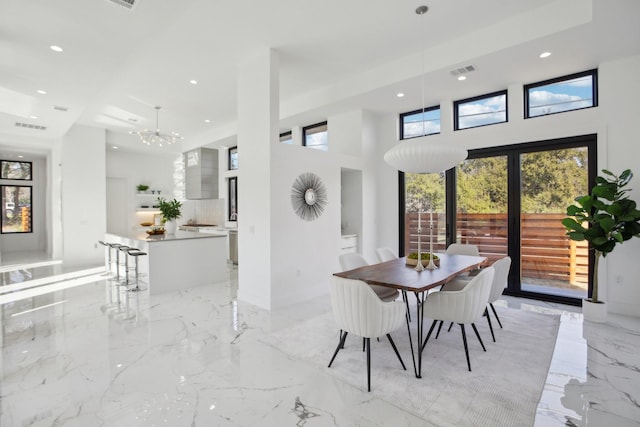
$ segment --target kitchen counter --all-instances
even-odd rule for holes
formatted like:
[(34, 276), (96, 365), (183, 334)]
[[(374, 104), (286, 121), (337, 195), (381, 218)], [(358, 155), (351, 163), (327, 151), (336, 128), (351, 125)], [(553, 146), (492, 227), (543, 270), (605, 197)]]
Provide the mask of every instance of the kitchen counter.
[(229, 272), (227, 266), (228, 250), (227, 239), (222, 235), (185, 231), (176, 231), (175, 235), (149, 235), (144, 232), (139, 232), (122, 235), (106, 234), (105, 238), (107, 242), (123, 244), (146, 252), (147, 256), (139, 256), (139, 271), (145, 275), (141, 280), (148, 283), (149, 293), (153, 294), (199, 286), (208, 285), (227, 280)]

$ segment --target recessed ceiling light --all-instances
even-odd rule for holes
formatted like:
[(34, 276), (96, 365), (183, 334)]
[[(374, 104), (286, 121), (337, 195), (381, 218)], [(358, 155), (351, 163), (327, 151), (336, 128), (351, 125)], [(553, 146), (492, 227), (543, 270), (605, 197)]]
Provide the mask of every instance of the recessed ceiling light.
[(405, 94), (401, 92), (400, 92), (395, 95), (399, 98), (401, 98), (405, 96)]
[(23, 155), (19, 155), (16, 157), (20, 158), (24, 158), (24, 156)]
[(37, 93), (42, 94), (46, 94), (48, 93), (44, 90), (37, 90)]
[(30, 115), (30, 118), (33, 119), (38, 119), (38, 116), (32, 115)]
[(112, 149), (116, 150), (120, 147), (117, 146), (112, 146)]
[(212, 121), (208, 119), (205, 119), (204, 121), (205, 123), (209, 123)]
[(198, 81), (194, 79), (193, 79), (189, 81), (192, 85), (197, 85), (198, 83)]
[(550, 56), (551, 54), (551, 52), (544, 52), (539, 55), (540, 58), (546, 58)]
[(460, 76), (459, 75), (457, 79), (460, 81), (462, 81), (466, 80), (467, 77), (463, 75)]
[(59, 46), (55, 45), (51, 45), (50, 48), (52, 50), (56, 52), (63, 52), (63, 49)]

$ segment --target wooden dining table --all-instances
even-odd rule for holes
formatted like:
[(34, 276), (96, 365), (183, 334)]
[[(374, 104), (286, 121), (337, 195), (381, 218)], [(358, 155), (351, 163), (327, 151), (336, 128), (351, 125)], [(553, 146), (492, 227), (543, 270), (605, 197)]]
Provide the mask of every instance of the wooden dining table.
[(416, 332), (417, 344), (414, 348), (411, 326), (410, 313), (405, 314), (415, 374), (417, 378), (421, 378), (422, 358), (422, 346), (424, 331), (424, 313), (423, 306), (430, 290), (443, 285), (464, 273), (479, 269), (488, 261), (486, 257), (476, 256), (445, 254), (436, 254), (439, 259), (439, 267), (435, 269), (425, 269), (419, 272), (412, 266), (407, 265), (407, 259), (404, 257), (381, 263), (361, 267), (351, 270), (333, 274), (343, 278), (360, 280), (372, 285), (377, 285), (396, 289), (402, 292), (406, 302), (409, 294), (414, 293), (416, 300)]

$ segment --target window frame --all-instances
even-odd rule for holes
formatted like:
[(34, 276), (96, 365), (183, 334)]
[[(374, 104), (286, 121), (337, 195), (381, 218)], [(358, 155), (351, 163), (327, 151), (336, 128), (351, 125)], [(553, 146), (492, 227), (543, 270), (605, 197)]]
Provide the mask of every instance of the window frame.
[[(527, 119), (575, 111), (582, 110), (590, 108), (594, 108), (598, 106), (598, 69), (592, 69), (586, 71), (558, 77), (542, 81), (531, 83), (523, 86), (524, 108), (524, 119)], [(534, 88), (551, 85), (552, 84), (576, 79), (584, 76), (591, 76), (592, 84), (592, 106), (584, 107), (531, 116), (530, 112), (530, 95), (529, 91)]]
[[(29, 185), (20, 185), (2, 184), (0, 187), (0, 202), (2, 207), (1, 211), (0, 220), (0, 234), (12, 235), (19, 234), (26, 234), (33, 233), (33, 199), (34, 197), (33, 186)], [(30, 205), (29, 226), (29, 231), (4, 231), (5, 213), (5, 204), (6, 204), (4, 196), (6, 187), (29, 188)], [(14, 211), (16, 210), (16, 206), (14, 206)], [(20, 207), (18, 202), (18, 208)]]
[[(228, 170), (238, 170), (238, 147), (236, 146), (232, 146), (234, 147), (230, 147), (227, 151), (227, 164)], [(235, 156), (236, 166), (232, 167), (233, 162), (232, 158), (235, 153)]]
[[(454, 131), (458, 131), (494, 125), (505, 123), (509, 123), (508, 104), (508, 89), (502, 90), (469, 98), (454, 101), (453, 107), (454, 119)], [(459, 109), (460, 104), (464, 104), (479, 100), (491, 98), (498, 96), (504, 96), (505, 100), (505, 109), (504, 111), (506, 120), (502, 121), (473, 126), (460, 128), (459, 118), (460, 120)]]
[[(27, 161), (16, 160), (12, 160), (0, 159), (0, 179), (5, 180), (29, 181), (33, 181), (33, 162)], [(4, 169), (4, 163), (14, 163), (29, 164), (29, 178), (15, 178), (2, 176), (2, 172)]]
[[(302, 127), (302, 146), (320, 150), (323, 151), (328, 151), (328, 121), (324, 121), (310, 125)], [(327, 145), (307, 145), (307, 131), (316, 128), (324, 126), (327, 128), (323, 131), (327, 133)], [(326, 147), (326, 149), (318, 148), (319, 147)]]
[(435, 135), (440, 134), (442, 129), (441, 126), (441, 117), (440, 120), (440, 130), (437, 132), (429, 133), (411, 137), (405, 138), (404, 131), (404, 124), (405, 126), (404, 119), (405, 117), (417, 114), (424, 114), (428, 112), (437, 110), (441, 110), (440, 105), (423, 108), (412, 111), (407, 112), (399, 114), (400, 129), (399, 131), (400, 135), (399, 140), (409, 139), (416, 138), (424, 136)]
[[(237, 177), (228, 177), (228, 184), (228, 215), (227, 219), (231, 222), (237, 222), (238, 209), (237, 196)], [(231, 211), (235, 208), (235, 218), (232, 216), (234, 212)]]
[[(286, 131), (279, 134), (279, 142), (288, 145), (292, 145), (294, 144), (292, 132), (291, 130), (287, 131)], [(281, 139), (284, 137), (288, 137), (286, 136), (290, 137), (286, 140), (288, 141), (292, 141), (289, 143), (290, 142), (285, 142)]]

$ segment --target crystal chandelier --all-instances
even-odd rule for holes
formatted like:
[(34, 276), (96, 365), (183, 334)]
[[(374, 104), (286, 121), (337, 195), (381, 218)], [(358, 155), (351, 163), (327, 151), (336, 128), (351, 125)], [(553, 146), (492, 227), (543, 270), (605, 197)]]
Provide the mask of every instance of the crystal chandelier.
[(155, 131), (145, 129), (141, 131), (130, 131), (129, 133), (133, 135), (137, 135), (143, 143), (149, 146), (153, 144), (162, 147), (164, 144), (169, 145), (180, 141), (184, 138), (174, 131), (168, 134), (160, 133), (158, 121), (159, 111), (161, 109), (160, 105), (155, 107), (156, 113), (156, 127)]

